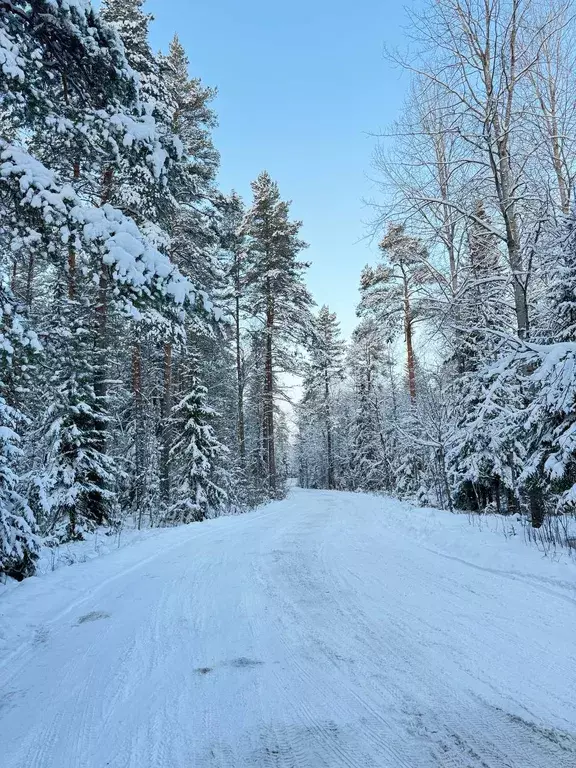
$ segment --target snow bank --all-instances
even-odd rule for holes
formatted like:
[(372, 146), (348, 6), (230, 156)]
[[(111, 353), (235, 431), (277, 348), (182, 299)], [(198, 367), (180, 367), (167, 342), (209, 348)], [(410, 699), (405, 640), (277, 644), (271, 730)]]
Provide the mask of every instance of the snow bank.
[[(35, 628), (51, 617), (58, 615), (71, 600), (105, 583), (116, 569), (123, 572), (126, 567), (131, 567), (177, 543), (185, 531), (199, 526), (191, 525), (170, 528), (126, 529), (110, 534), (109, 529), (100, 529), (87, 535), (83, 541), (72, 542), (54, 547), (42, 547), (37, 565), (36, 575), (21, 582), (12, 579), (0, 584), (0, 668), (6, 652), (34, 639)], [(14, 616), (14, 605), (19, 606), (18, 616)]]
[(400, 530), (404, 536), (412, 539), (430, 551), (465, 563), (479, 569), (533, 582), (555, 583), (561, 588), (570, 590), (576, 599), (576, 563), (571, 551), (560, 549), (544, 552), (527, 541), (525, 524), (515, 516), (453, 514), (447, 511), (431, 508), (417, 508), (403, 502), (392, 504), (386, 498), (386, 514), (396, 533)]
[[(130, 546), (160, 534), (166, 529), (155, 528), (138, 530), (134, 528), (126, 528), (119, 531), (113, 531), (108, 528), (100, 528), (92, 532), (84, 532), (84, 540), (70, 542), (53, 546), (42, 546), (37, 564), (35, 578), (43, 577), (61, 568), (81, 563), (85, 563), (96, 558), (113, 553), (118, 549)], [(10, 590), (19, 586), (19, 582), (10, 578), (5, 581), (0, 581), (0, 598)]]

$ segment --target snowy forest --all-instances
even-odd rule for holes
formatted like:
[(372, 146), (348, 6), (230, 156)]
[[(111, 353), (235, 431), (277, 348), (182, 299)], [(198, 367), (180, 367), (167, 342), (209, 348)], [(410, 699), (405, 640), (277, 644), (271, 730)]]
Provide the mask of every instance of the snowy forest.
[(297, 476), (301, 487), (379, 492), (451, 511), (514, 514), (560, 541), (576, 504), (576, 221), (572, 206), (576, 165), (576, 49), (571, 6), (516, 0), (435, 0), (410, 18), (410, 50), (386, 52), (411, 84), (402, 114), (376, 142), (372, 237), (379, 243), (379, 262), (359, 269), (358, 325), (349, 340), (342, 337), (337, 316), (327, 306), (317, 307), (306, 285), (306, 243), (274, 178), (255, 168), (251, 200), (219, 188), (213, 88), (190, 73), (188, 56), (176, 35), (166, 53), (153, 52), (143, 0), (104, 0), (98, 9), (87, 0), (0, 0), (0, 339), (0, 573), (18, 579), (33, 574), (39, 547), (77, 540), (95, 528), (166, 526), (242, 512), (285, 494), (288, 477)]
[(373, 171), (379, 193), (374, 200), (381, 260), (361, 272), (357, 327), (346, 351), (339, 337), (337, 319), (325, 308), (321, 310), (298, 415), (300, 471), (305, 486), (381, 491), (442, 509), (520, 515), (536, 537), (554, 544), (570, 544), (570, 522), (576, 499), (576, 357), (576, 224), (573, 201), (576, 161), (576, 52), (573, 7), (564, 3), (540, 3), (527, 0), (436, 0), (408, 17), (409, 51), (387, 51), (387, 56), (409, 80), (409, 93), (399, 119), (379, 137)]

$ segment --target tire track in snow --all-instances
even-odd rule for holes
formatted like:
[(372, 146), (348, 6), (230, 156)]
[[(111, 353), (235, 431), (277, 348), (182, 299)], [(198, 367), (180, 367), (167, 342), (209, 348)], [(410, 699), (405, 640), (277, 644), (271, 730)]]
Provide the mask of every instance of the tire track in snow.
[[(461, 700), (458, 706), (454, 706), (453, 696), (447, 695), (447, 685), (439, 678), (433, 681), (435, 692), (435, 706), (441, 711), (434, 716), (433, 725), (427, 729), (426, 735), (444, 733), (443, 738), (431, 739), (436, 742), (441, 741), (441, 751), (435, 750), (435, 760), (441, 759), (440, 764), (447, 767), (466, 764), (479, 768), (501, 768), (504, 764), (516, 768), (541, 768), (549, 758), (551, 749), (548, 744), (543, 754), (541, 743), (527, 744), (526, 733), (513, 734), (508, 722), (495, 718), (489, 708), (470, 702), (466, 691), (461, 691)], [(374, 633), (366, 614), (360, 609), (358, 600), (343, 601), (343, 597), (351, 593), (349, 576), (357, 577), (349, 568), (341, 567), (334, 568), (334, 564), (339, 564), (342, 560), (334, 555), (326, 557), (326, 547), (331, 538), (325, 538), (323, 550), (324, 554), (323, 565), (330, 573), (327, 582), (335, 585), (334, 594), (341, 598), (341, 611), (352, 616), (354, 625), (361, 627), (365, 639), (371, 638), (364, 658), (373, 659), (397, 656), (400, 648), (383, 646)], [(554, 766), (576, 766), (576, 753), (569, 750), (570, 754), (554, 754)], [(415, 713), (423, 704), (412, 698), (409, 706)], [(362, 695), (376, 703), (378, 696), (372, 698), (365, 688)], [(410, 632), (404, 632), (404, 641), (408, 647), (410, 643)], [(411, 649), (411, 664), (418, 654), (416, 648)], [(467, 716), (466, 711), (474, 710), (474, 716)], [(335, 544), (341, 546), (342, 538), (338, 538)], [(452, 731), (446, 724), (452, 720)], [(364, 679), (375, 680), (374, 675)], [(386, 681), (388, 691), (391, 681)], [(348, 531), (349, 535), (353, 538), (353, 531)], [(445, 705), (440, 710), (442, 699)], [(417, 564), (411, 563), (412, 569)], [(459, 714), (454, 718), (455, 711)]]
[[(323, 690), (331, 703), (331, 709), (341, 722), (354, 721), (359, 725), (362, 716), (363, 737), (368, 736), (372, 746), (386, 762), (378, 765), (411, 768), (412, 763), (391, 744), (386, 743), (386, 736), (382, 734), (383, 727), (390, 737), (393, 733), (393, 725), (386, 719), (378, 708), (365, 700), (354, 687), (348, 684), (346, 672), (334, 680), (334, 671), (343, 671), (333, 665), (334, 660), (324, 639), (319, 641), (313, 628), (318, 617), (309, 615), (299, 602), (294, 602), (290, 595), (313, 595), (317, 582), (309, 574), (302, 572), (302, 558), (293, 558), (279, 576), (274, 579), (269, 571), (261, 577), (262, 584), (272, 591), (273, 600), (280, 606), (279, 617), (289, 615), (290, 621), (284, 623), (284, 631), (280, 633), (292, 669), (297, 670), (299, 679), (308, 690)], [(334, 765), (348, 765), (352, 768), (369, 765), (370, 758), (366, 751), (355, 746), (356, 753), (349, 757), (339, 747), (334, 754)], [(301, 654), (295, 652), (296, 642), (287, 642), (286, 638), (291, 629), (297, 628), (301, 647), (310, 647), (310, 639), (321, 653), (312, 656), (305, 665), (301, 660)], [(301, 718), (306, 720), (313, 726), (317, 726), (318, 722), (305, 704), (305, 697), (299, 693), (300, 689), (295, 687), (290, 698), (298, 703)], [(329, 602), (327, 594), (322, 594), (319, 600), (305, 600), (305, 607), (321, 605), (324, 612), (333, 615), (335, 604)], [(341, 703), (343, 689), (355, 706), (351, 709)], [(300, 588), (289, 590), (283, 587), (291, 581)], [(334, 746), (328, 739), (327, 748), (334, 751)], [(324, 732), (320, 728), (319, 734), (326, 743)], [(312, 562), (319, 563), (320, 557), (312, 557)]]

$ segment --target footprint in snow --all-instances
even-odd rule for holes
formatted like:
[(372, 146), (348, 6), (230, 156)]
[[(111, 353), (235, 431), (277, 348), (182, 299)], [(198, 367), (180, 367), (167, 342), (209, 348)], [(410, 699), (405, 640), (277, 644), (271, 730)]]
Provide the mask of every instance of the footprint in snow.
[(110, 614), (105, 612), (99, 611), (92, 611), (80, 617), (77, 621), (77, 625), (89, 622), (97, 621), (97, 620), (110, 618)]
[(258, 666), (263, 664), (265, 662), (244, 657), (240, 657), (229, 662), (229, 665), (238, 668), (242, 668)]
[[(224, 663), (224, 666), (230, 666), (236, 668), (248, 668), (262, 665), (265, 662), (244, 657), (240, 657)], [(199, 667), (194, 670), (198, 675), (206, 675), (214, 671), (214, 667)]]

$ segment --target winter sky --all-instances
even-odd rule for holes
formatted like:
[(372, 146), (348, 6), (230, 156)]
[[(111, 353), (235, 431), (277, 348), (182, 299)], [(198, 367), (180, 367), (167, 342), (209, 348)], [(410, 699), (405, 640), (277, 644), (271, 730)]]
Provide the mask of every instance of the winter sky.
[(327, 302), (341, 320), (344, 333), (349, 334), (355, 324), (355, 308), (360, 271), (366, 262), (374, 260), (376, 247), (365, 239), (373, 212), (362, 200), (376, 196), (371, 165), (375, 139), (368, 134), (378, 132), (397, 116), (406, 88), (406, 79), (383, 58), (383, 44), (402, 45), (407, 18), (401, 0), (292, 0), (288, 4), (261, 0), (212, 0), (208, 2), (185, 0), (147, 0), (146, 9), (157, 17), (151, 27), (152, 42), (155, 49), (166, 50), (173, 33), (177, 32), (191, 59), (191, 73), (219, 89), (215, 107), (220, 121), (214, 140), (221, 154), (220, 184), (223, 190), (234, 188), (249, 200), (250, 182), (264, 168), (278, 181), (282, 196), (293, 200), (292, 215), (304, 221), (303, 236), (310, 245), (304, 257), (312, 262), (307, 282), (319, 305)]

